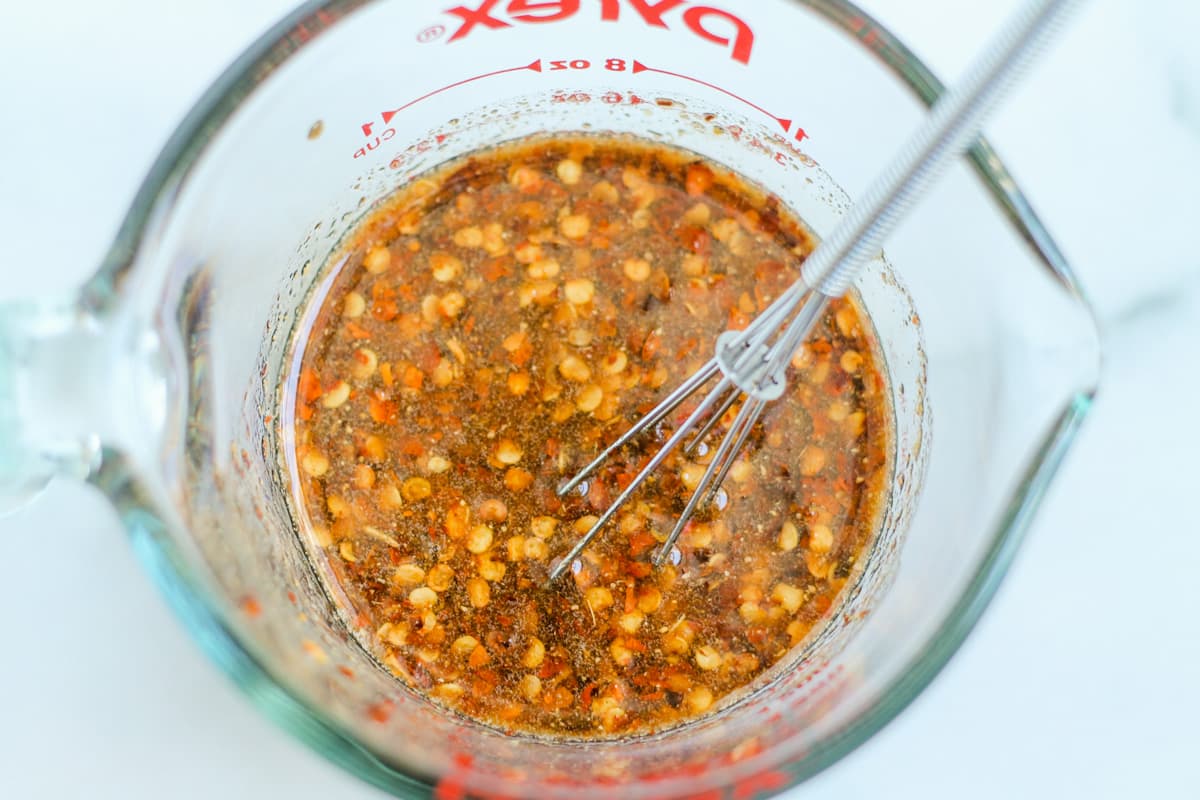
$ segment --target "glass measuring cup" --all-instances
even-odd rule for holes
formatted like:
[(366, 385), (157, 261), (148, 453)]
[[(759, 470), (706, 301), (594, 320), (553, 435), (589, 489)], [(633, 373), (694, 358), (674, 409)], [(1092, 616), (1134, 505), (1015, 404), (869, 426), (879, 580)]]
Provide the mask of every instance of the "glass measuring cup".
[[(441, 40), (397, 44), (417, 3), (360, 9), (329, 8), (331, 28), (265, 75), (282, 49), (245, 68), (264, 83), (226, 121), (237, 87), (210, 106), (204, 141), (193, 128), (152, 179), (122, 243), (108, 271), (56, 314), (9, 326), (33, 348), (32, 367), (54, 364), (72, 379), (65, 392), (31, 367), (18, 384), (27, 450), (65, 468), (80, 467), (115, 498), (143, 554), (221, 659), (303, 731), (368, 777), (397, 788), (406, 776), (500, 794), (565, 794), (564, 774), (604, 795), (614, 780), (644, 779), (622, 790), (650, 795), (692, 793), (720, 786), (771, 787), (818, 767), (901, 702), (968, 624), (985, 589), (970, 582), (995, 577), (992, 549), (1013, 542), (1005, 512), (1029, 498), (1019, 470), (1047, 464), (1036, 450), (1061, 412), (1090, 387), (1088, 326), (1061, 285), (1047, 280), (966, 169), (890, 253), (922, 319), (929, 363), (926, 405), (937, 415), (935, 437), (923, 448), (929, 473), (892, 588), (848, 644), (817, 675), (818, 659), (743, 716), (691, 737), (656, 749), (592, 748), (576, 760), (529, 747), (510, 750), (429, 713), (359, 660), (308, 574), (273, 466), (274, 391), (284, 373), (292, 313), (321, 272), (323, 253), (373, 198), (420, 168), (481, 143), (549, 127), (636, 125), (640, 135), (675, 135), (694, 121), (753, 131), (744, 147), (698, 130), (684, 142), (775, 188), (819, 230), (837, 210), (838, 192), (801, 158), (809, 154), (853, 193), (916, 119), (917, 104), (844, 33), (791, 4), (740, 12), (757, 33), (748, 64), (735, 60), (736, 40), (723, 45), (694, 33), (679, 3), (654, 26), (634, 3), (618, 4), (619, 20), (604, 21), (602, 4), (590, 4), (553, 24), (514, 19), (506, 2), (490, 12), (509, 29), (480, 24), (452, 43), (460, 18), (431, 3), (426, 18), (446, 27)], [(929, 420), (917, 409), (921, 373), (914, 325), (903, 325), (905, 302), (880, 273), (862, 291), (889, 343), (893, 384), (907, 387), (906, 453), (914, 453)], [(702, 79), (779, 114), (776, 118), (710, 87), (650, 69), (614, 76), (571, 64), (604, 57), (609, 44), (632, 48), (637, 30), (645, 33), (640, 64)], [(758, 69), (765, 52), (787, 61), (799, 41), (823, 69), (802, 74), (838, 76), (806, 92)], [(544, 72), (526, 69), (457, 86), (398, 112), (382, 130), (383, 115), (440, 86), (525, 62), (515, 35), (537, 45)], [(387, 64), (375, 83), (330, 72), (347, 50), (380, 43), (358, 63)], [(648, 99), (625, 118), (603, 98), (639, 92), (650, 79)], [(429, 142), (454, 117), (476, 126), (472, 134)], [(1044, 301), (1027, 312), (1040, 330), (1005, 306), (1008, 295)], [(789, 150), (763, 151), (793, 115)], [(297, 42), (323, 25), (316, 17), (287, 30)], [(504, 108), (509, 97), (531, 96), (517, 121)], [(757, 707), (783, 712), (784, 720), (761, 725)], [(46, 404), (59, 396), (77, 404), (67, 416)], [(317, 221), (324, 223), (302, 254), (291, 255)], [(382, 31), (376, 40), (354, 32), (355, 17), (361, 25)], [(526, 773), (522, 782), (496, 766), (505, 761)], [(492, 35), (495, 49), (465, 51)], [(714, 26), (723, 19), (711, 13), (691, 21)], [(94, 382), (78, 364), (103, 366)], [(325, 130), (312, 141), (306, 137), (318, 117)], [(426, 102), (446, 105), (409, 120)], [(425, 161), (391, 163), (410, 150)], [(778, 164), (777, 152), (810, 172)], [(695, 775), (700, 760), (714, 762), (709, 772)]]

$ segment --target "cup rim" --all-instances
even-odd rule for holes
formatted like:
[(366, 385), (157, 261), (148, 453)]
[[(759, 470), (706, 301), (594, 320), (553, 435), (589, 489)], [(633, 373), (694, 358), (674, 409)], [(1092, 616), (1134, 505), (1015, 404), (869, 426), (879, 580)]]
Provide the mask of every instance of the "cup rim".
[[(239, 639), (221, 604), (214, 601), (167, 532), (168, 524), (155, 516), (134, 483), (133, 471), (118, 453), (106, 453), (103, 467), (92, 480), (113, 499), (141, 561), (200, 646), (267, 716), (331, 761), (365, 781), (396, 795), (428, 796), (435, 786), (395, 770), (276, 678)], [(1094, 383), (1071, 396), (1027, 466), (993, 530), (985, 553), (958, 599), (920, 651), (884, 687), (876, 700), (834, 735), (812, 746), (804, 757), (771, 770), (775, 780), (771, 791), (782, 791), (811, 778), (855, 750), (905, 709), (945, 666), (981, 617), (1019, 550), (1033, 516), (1088, 413), (1097, 390)], [(178, 189), (217, 133), (249, 95), (306, 44), (350, 14), (377, 0), (309, 0), (263, 33), (207, 89), (168, 139), (141, 185), (99, 269), (81, 290), (80, 306), (99, 314), (116, 306), (124, 277), (134, 264), (148, 232), (169, 207)], [(1098, 329), (1093, 308), (1072, 267), (988, 141), (982, 136), (966, 155), (981, 182), (1041, 264), (1085, 312), (1093, 333)], [(930, 106), (944, 91), (944, 85), (898, 38), (850, 0), (787, 0), (816, 13), (854, 39), (898, 77), (920, 101)], [(752, 778), (756, 766), (748, 762), (746, 778)], [(1092, 376), (1099, 375), (1099, 351), (1097, 361)]]

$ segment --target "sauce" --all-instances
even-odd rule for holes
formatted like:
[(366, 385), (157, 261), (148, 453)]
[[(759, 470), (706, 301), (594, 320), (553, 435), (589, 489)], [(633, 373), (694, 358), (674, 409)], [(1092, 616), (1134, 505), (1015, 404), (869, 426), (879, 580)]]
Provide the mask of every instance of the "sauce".
[(649, 562), (689, 497), (736, 406), (693, 460), (674, 454), (589, 547), (571, 574), (545, 589), (548, 572), (672, 432), (667, 424), (618, 453), (577, 492), (561, 500), (554, 490), (711, 355), (716, 338), (727, 327), (742, 327), (796, 278), (812, 239), (776, 202), (692, 154), (630, 140), (577, 137), (527, 143), (475, 154), (402, 190), (360, 224), (310, 330), (295, 384), (295, 450), (299, 495), (314, 549), (364, 646), (408, 686), (452, 710), (506, 730), (586, 738), (650, 733), (707, 713), (791, 652), (827, 619), (870, 544), (889, 477), (886, 389), (865, 319), (852, 301), (833, 302), (794, 361), (788, 393), (770, 406), (712, 506), (701, 510), (680, 539), (671, 565), (656, 570)]

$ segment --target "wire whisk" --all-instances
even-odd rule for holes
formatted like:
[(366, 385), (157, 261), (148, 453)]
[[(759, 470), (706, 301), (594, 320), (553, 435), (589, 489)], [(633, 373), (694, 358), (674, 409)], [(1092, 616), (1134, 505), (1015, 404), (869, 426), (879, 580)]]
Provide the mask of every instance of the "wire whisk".
[(787, 385), (787, 367), (831, 298), (843, 297), (864, 265), (881, 256), (881, 244), (916, 200), (977, 136), (985, 118), (1064, 21), (1079, 0), (1035, 0), (1015, 15), (971, 66), (960, 85), (944, 94), (894, 160), (802, 265), (801, 278), (767, 307), (744, 331), (726, 331), (718, 337), (713, 357), (558, 490), (559, 497), (571, 492), (618, 450), (678, 409), (688, 398), (715, 380), (715, 385), (577, 543), (553, 566), (548, 581), (553, 582), (565, 573), (607, 523), (675, 449), (691, 436), (684, 452), (695, 450), (743, 397), (741, 405), (674, 526), (653, 559), (661, 567), (697, 509), (714, 497), (769, 402), (782, 397)]

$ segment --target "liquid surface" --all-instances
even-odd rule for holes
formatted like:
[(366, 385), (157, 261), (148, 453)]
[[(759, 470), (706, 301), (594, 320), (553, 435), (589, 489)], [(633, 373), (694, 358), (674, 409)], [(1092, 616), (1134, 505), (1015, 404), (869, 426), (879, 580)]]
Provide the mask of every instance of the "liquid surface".
[(400, 679), (436, 702), (503, 729), (577, 737), (625, 735), (662, 729), (713, 710), (803, 642), (833, 610), (872, 538), (888, 476), (886, 391), (865, 321), (849, 301), (834, 303), (793, 362), (790, 391), (768, 409), (713, 505), (696, 515), (664, 569), (649, 563), (700, 476), (736, 406), (693, 459), (673, 455), (553, 588), (543, 589), (549, 571), (672, 432), (666, 424), (614, 457), (575, 494), (560, 500), (554, 490), (708, 358), (720, 331), (744, 325), (795, 279), (812, 239), (773, 202), (692, 155), (630, 141), (581, 138), (546, 141), (483, 153), (405, 189), (365, 221), (348, 244), (344, 262), (311, 327), (295, 387), (295, 454), (299, 493), (315, 550), (361, 641)]

